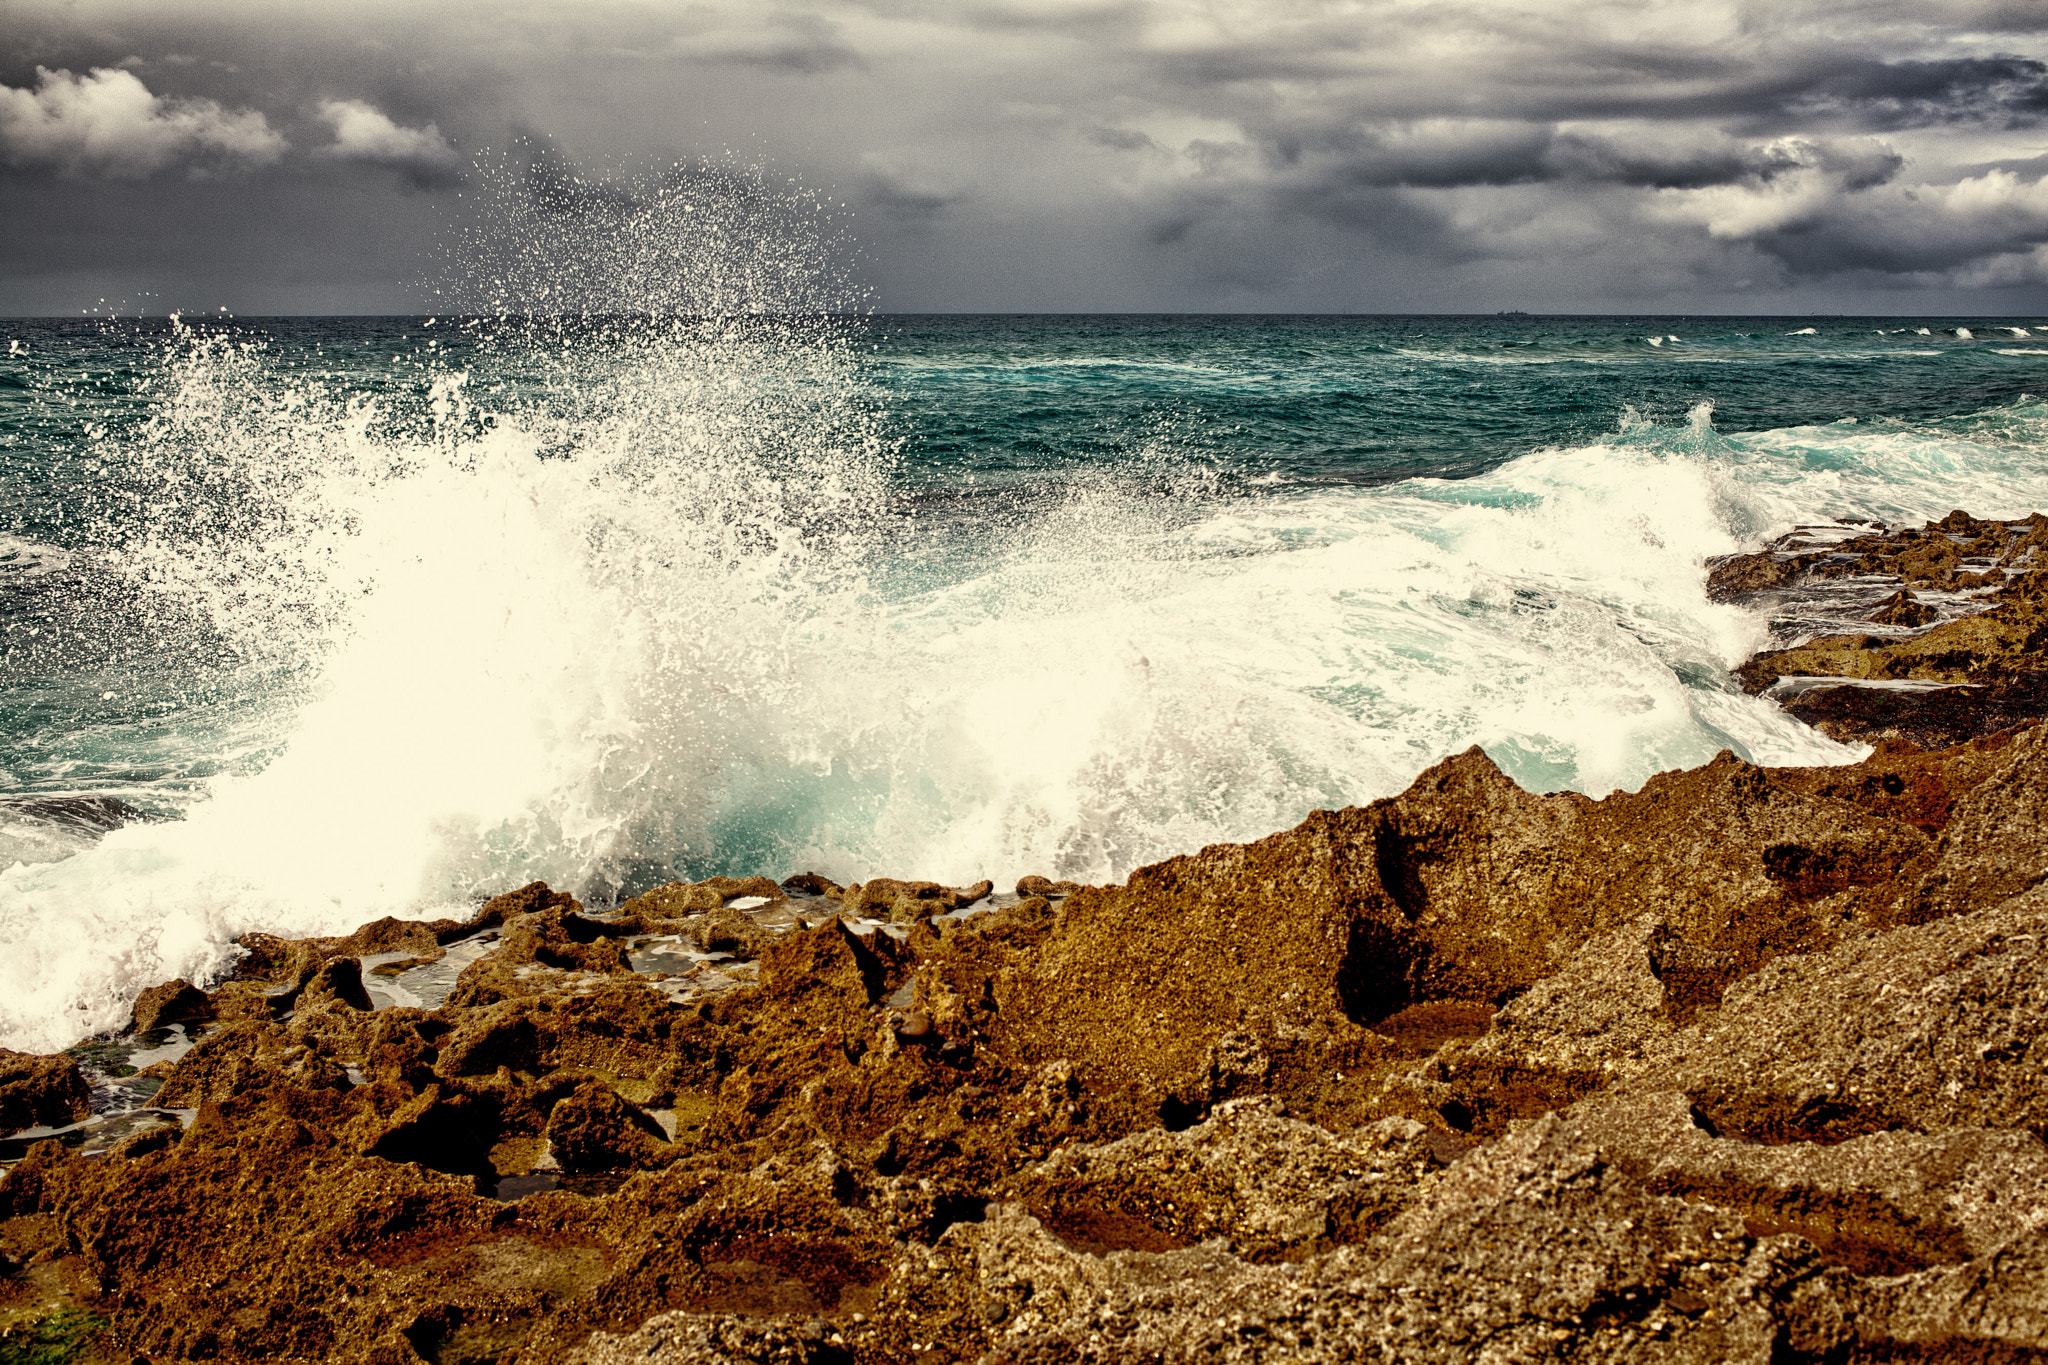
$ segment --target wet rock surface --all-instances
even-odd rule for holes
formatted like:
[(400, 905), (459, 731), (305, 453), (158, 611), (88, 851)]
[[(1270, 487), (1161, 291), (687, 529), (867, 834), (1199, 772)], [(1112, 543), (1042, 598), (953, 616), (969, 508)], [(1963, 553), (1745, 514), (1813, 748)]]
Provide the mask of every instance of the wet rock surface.
[[(603, 911), (536, 883), (486, 903), (468, 920), (380, 921), (343, 938), (250, 938), (236, 978), (146, 991), (127, 1032), (48, 1059), (1, 1055), (0, 1303), (9, 1320), (87, 1325), (105, 1359), (396, 1362), (1296, 1361), (1301, 1360), (2026, 1361), (2048, 1348), (2048, 733), (2021, 725), (1930, 750), (1897, 735), (1849, 767), (1764, 770), (1729, 756), (1603, 799), (1522, 792), (1476, 749), (1436, 764), (1399, 796), (1141, 869), (1120, 887), (1024, 878), (1013, 893), (883, 877), (844, 887), (816, 874), (670, 884)], [(1999, 592), (2030, 574), (2031, 524), (1955, 523), (1885, 571), (1938, 586), (2000, 568)], [(1899, 624), (1919, 600), (1861, 570), (1842, 576)], [(1849, 545), (1784, 576), (1881, 555)]]
[(2016, 523), (1982, 520), (1957, 510), (1924, 527), (1802, 526), (1757, 553), (1723, 559), (1710, 567), (1709, 592), (1716, 598), (1770, 606), (1774, 645), (1736, 670), (1743, 687), (1775, 697), (1784, 708), (1838, 740), (1904, 739), (1920, 747), (1938, 748), (2038, 721), (2048, 714), (2048, 519), (2038, 513)]

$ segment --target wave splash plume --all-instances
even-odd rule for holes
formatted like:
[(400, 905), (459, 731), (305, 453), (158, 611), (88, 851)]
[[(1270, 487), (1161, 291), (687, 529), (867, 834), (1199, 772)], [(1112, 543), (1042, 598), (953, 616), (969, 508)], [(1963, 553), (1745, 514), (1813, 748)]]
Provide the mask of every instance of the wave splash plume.
[[(246, 332), (177, 328), (158, 349), (145, 421), (93, 435), (83, 515), (65, 548), (6, 548), (18, 576), (88, 585), (119, 608), (125, 661), (67, 675), (80, 696), (153, 699), (100, 738), (133, 769), (182, 775), (124, 792), (164, 818), (33, 850), (0, 877), (0, 1043), (47, 1050), (119, 1021), (139, 988), (224, 970), (240, 933), (337, 934), (382, 914), (465, 914), (476, 898), (540, 877), (595, 904), (681, 874), (912, 875), (959, 883), (1036, 872), (1097, 882), (1210, 842), (1256, 838), (1309, 812), (1392, 794), (1432, 761), (1477, 742), (1524, 787), (1605, 792), (1729, 748), (1761, 763), (1834, 763), (1858, 756), (1736, 688), (1727, 672), (1766, 639), (1765, 620), (1706, 598), (1704, 561), (1815, 518), (1940, 516), (1965, 476), (1980, 512), (2016, 515), (2048, 503), (2036, 402), (1942, 425), (1819, 426), (1722, 436), (1704, 403), (1680, 423), (1625, 418), (1603, 438), (1550, 445), (1463, 476), (1348, 482), (1257, 471), (1190, 446), (1170, 422), (1091, 461), (1048, 457), (1028, 471), (914, 459), (867, 322), (851, 314), (816, 207), (722, 170), (604, 188), (559, 175), (541, 157), (524, 192), (490, 199), (446, 288), (456, 316), (413, 322), (384, 350), (330, 336), (312, 358)], [(1051, 385), (1085, 385), (1110, 372), (1085, 355), (1061, 357)], [(1180, 362), (1157, 372), (1190, 387), (1235, 381)], [(1667, 363), (1637, 341), (1617, 364)], [(1015, 382), (1015, 367), (981, 366), (988, 385)], [(1690, 328), (1684, 355), (1716, 344)]]
[[(147, 661), (188, 701), (234, 680), (257, 699), (215, 737), (226, 771), (193, 790), (182, 820), (128, 826), (81, 855), (0, 874), (0, 940), (11, 943), (0, 1037), (48, 1048), (113, 1021), (141, 985), (219, 970), (249, 929), (315, 934), (389, 911), (451, 903), (535, 875), (601, 894), (641, 861), (687, 851), (717, 801), (722, 766), (748, 758), (747, 737), (776, 735), (821, 621), (859, 615), (866, 543), (885, 465), (884, 444), (860, 403), (846, 327), (815, 311), (824, 271), (819, 239), (748, 176), (657, 183), (640, 201), (607, 198), (600, 216), (536, 196), (502, 202), (489, 315), (423, 327), (408, 383), (380, 386), (334, 369), (310, 375), (247, 337), (179, 329), (164, 347), (152, 420), (99, 443), (100, 504), (82, 537), (156, 645)], [(637, 313), (537, 311), (562, 302), (536, 275), (566, 233), (615, 280), (638, 280), (648, 300)], [(724, 235), (708, 254), (700, 224), (714, 216)]]

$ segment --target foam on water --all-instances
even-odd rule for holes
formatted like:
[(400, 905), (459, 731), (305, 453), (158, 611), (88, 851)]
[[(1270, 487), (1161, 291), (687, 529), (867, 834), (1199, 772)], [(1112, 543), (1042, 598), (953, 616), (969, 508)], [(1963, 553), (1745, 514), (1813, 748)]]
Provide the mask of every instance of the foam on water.
[(0, 585), (23, 582), (61, 571), (69, 565), (71, 556), (59, 548), (0, 533)]
[[(1147, 468), (1094, 478), (1053, 510), (988, 534), (938, 525), (892, 541), (850, 494), (876, 456), (849, 446), (768, 479), (760, 455), (700, 445), (681, 467), (651, 464), (645, 436), (597, 424), (565, 454), (538, 458), (548, 438), (508, 417), (471, 442), (397, 444), (317, 433), (328, 474), (294, 481), (309, 515), (279, 553), (283, 590), (303, 594), (308, 572), (354, 605), (285, 613), (323, 666), (290, 710), (283, 751), (256, 774), (219, 779), (183, 822), (125, 828), (84, 854), (0, 876), (11, 1043), (47, 1047), (108, 1022), (141, 985), (220, 969), (236, 932), (340, 932), (383, 912), (425, 912), (538, 875), (596, 896), (644, 869), (891, 871), (957, 880), (1035, 870), (1101, 880), (1173, 851), (1270, 832), (1315, 807), (1387, 795), (1440, 755), (1479, 742), (1527, 786), (1604, 791), (1730, 748), (1764, 762), (1834, 762), (1854, 755), (1725, 685), (1725, 672), (1762, 638), (1754, 616), (1704, 600), (1702, 559), (1816, 514), (1938, 515), (1961, 473), (2004, 483), (1989, 511), (2019, 510), (2048, 492), (2017, 443), (1847, 428), (1721, 440), (1701, 413), (1681, 431), (1634, 424), (1609, 444), (1533, 453), (1479, 479), (1231, 498), (1195, 477), (1164, 498)], [(243, 628), (280, 619), (244, 561)], [(623, 408), (645, 423), (656, 380), (643, 365), (621, 388)], [(664, 424), (708, 399), (688, 383)], [(352, 534), (325, 536), (344, 506)]]
[[(2041, 409), (2031, 403), (1934, 428), (1840, 424), (1722, 438), (1704, 406), (1676, 428), (1627, 419), (1609, 440), (1528, 454), (1478, 478), (1361, 486), (1232, 483), (1162, 442), (1122, 463), (1074, 475), (1053, 502), (905, 516), (886, 490), (891, 454), (843, 330), (729, 307), (726, 320), (536, 325), (508, 313), (493, 333), (527, 365), (525, 389), (482, 393), (463, 370), (431, 371), (420, 417), (405, 421), (358, 394), (286, 380), (261, 347), (187, 335), (167, 358), (157, 422), (104, 456), (140, 501), (104, 525), (94, 559), (224, 654), (263, 697), (238, 752), (177, 821), (132, 825), (71, 856), (0, 872), (0, 1042), (44, 1050), (118, 1022), (140, 987), (225, 968), (240, 932), (344, 932), (377, 915), (463, 911), (475, 898), (540, 876), (593, 900), (670, 876), (819, 870), (844, 880), (882, 872), (958, 882), (1032, 872), (1104, 881), (1160, 856), (1285, 828), (1311, 810), (1395, 793), (1425, 764), (1477, 742), (1527, 787), (1605, 792), (1729, 748), (1764, 763), (1827, 763), (1857, 756), (1733, 688), (1726, 672), (1765, 638), (1756, 614), (1705, 600), (1703, 560), (1819, 518), (2020, 514), (2048, 504)], [(644, 278), (674, 203), (658, 197), (604, 240)], [(789, 262), (714, 270), (713, 287), (772, 305)]]

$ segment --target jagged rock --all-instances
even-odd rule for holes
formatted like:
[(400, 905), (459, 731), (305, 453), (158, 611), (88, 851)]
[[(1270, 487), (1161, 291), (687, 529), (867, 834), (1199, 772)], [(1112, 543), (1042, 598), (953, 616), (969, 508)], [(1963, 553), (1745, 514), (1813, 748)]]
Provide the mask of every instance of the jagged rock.
[(1780, 958), (1730, 986), (1719, 1009), (1647, 1048), (1630, 1071), (1650, 1085), (1686, 1092), (1719, 1131), (1765, 1140), (1833, 1141), (1901, 1127), (1929, 1131), (1966, 1127), (2021, 1128), (2048, 1133), (2048, 1088), (2041, 1085), (2043, 1009), (2048, 1009), (2048, 960), (2040, 941), (2048, 935), (2048, 890), (2035, 890), (2000, 905), (1893, 931), (1862, 935), (1825, 952)]
[(931, 881), (907, 881), (882, 877), (845, 887), (841, 897), (842, 910), (848, 915), (865, 916), (879, 912), (885, 917), (901, 922), (911, 922), (956, 909), (960, 898), (951, 889)]
[(1865, 618), (1873, 623), (1916, 628), (1932, 624), (1940, 618), (1939, 611), (1916, 598), (1910, 589), (1904, 588), (1887, 598)]
[(504, 923), (500, 949), (492, 955), (496, 965), (507, 968), (535, 962), (562, 970), (613, 973), (631, 970), (619, 940), (632, 931), (582, 916), (573, 902), (568, 906), (553, 905), (541, 910), (508, 918)]
[(1989, 1255), (2015, 1238), (2048, 1225), (2048, 1146), (2026, 1129), (1961, 1128), (1933, 1134), (1886, 1130), (1835, 1144), (1766, 1145), (1716, 1136), (1699, 1126), (1700, 1114), (1684, 1094), (1668, 1092), (1593, 1099), (1572, 1113), (1605, 1154), (1650, 1190), (1737, 1211), (1751, 1229), (1799, 1233), (1834, 1260), (1862, 1274), (1897, 1274)]
[(1434, 1163), (1423, 1125), (1395, 1117), (1341, 1135), (1282, 1115), (1270, 1096), (1224, 1102), (1205, 1122), (1176, 1133), (1156, 1128), (1108, 1143), (1068, 1145), (1013, 1179), (1004, 1196), (1019, 1200), (1057, 1237), (1081, 1251), (1164, 1250), (1222, 1238), (1237, 1255), (1253, 1260), (1297, 1260), (1340, 1243), (1364, 1240), (1411, 1201)]
[(1407, 792), (1365, 808), (1315, 814), (1299, 828), (1246, 846), (1221, 845), (1137, 871), (1124, 888), (1086, 888), (1067, 897), (1039, 948), (984, 984), (965, 971), (936, 993), (942, 970), (919, 973), (920, 998), (942, 1022), (957, 998), (978, 1028), (1031, 1055), (1066, 1055), (1092, 1084), (1135, 1085), (1152, 1106), (1208, 1102), (1210, 1049), (1226, 1032), (1258, 1036), (1281, 1078), (1293, 1067), (1361, 1066), (1391, 1049), (1370, 1027), (1424, 1000), (1498, 1004), (1557, 971), (1592, 935), (1653, 913), (1712, 970), (1689, 987), (1702, 1000), (1778, 954), (1830, 945), (1850, 926), (1886, 913), (1875, 891), (1927, 862), (1934, 849), (1921, 830), (1723, 755), (1704, 768), (1654, 777), (1640, 792), (1593, 801), (1574, 794), (1529, 795), (1475, 748), (1427, 770)]
[(602, 1081), (588, 1080), (554, 1106), (545, 1132), (554, 1156), (564, 1170), (575, 1172), (605, 1171), (621, 1168), (649, 1168), (662, 1165), (674, 1154), (660, 1125)]
[(440, 932), (458, 926), (452, 921), (421, 922), (401, 920), (388, 916), (364, 925), (335, 944), (336, 951), (355, 957), (376, 953), (401, 953), (421, 960), (436, 960), (444, 954)]
[(675, 1313), (654, 1317), (629, 1336), (598, 1335), (572, 1357), (573, 1365), (637, 1365), (656, 1360), (672, 1365), (810, 1365), (814, 1362), (844, 1361), (847, 1357), (823, 1320), (803, 1313), (766, 1317), (713, 1316)]
[(200, 1022), (212, 1019), (215, 1012), (210, 998), (182, 977), (144, 991), (138, 997), (132, 1010), (127, 1033), (142, 1033), (175, 1023)]
[[(156, 1103), (198, 1111), (188, 1130), (157, 1128), (92, 1161), (43, 1142), (0, 1185), (0, 1254), (70, 1267), (119, 1351), (165, 1359), (488, 1360), (1142, 1361), (1356, 1359), (1802, 1360), (2021, 1359), (2043, 1347), (2048, 1128), (2037, 1046), (2048, 997), (2037, 941), (2048, 929), (2048, 754), (2029, 730), (1930, 753), (1895, 743), (1848, 767), (1763, 770), (1729, 757), (1602, 800), (1524, 793), (1476, 750), (1444, 760), (1399, 796), (1137, 871), (1123, 887), (1061, 887), (970, 916), (926, 914), (985, 890), (871, 879), (841, 905), (915, 909), (900, 930), (833, 916), (765, 938), (725, 993), (690, 996), (613, 961), (629, 935), (715, 929), (758, 884), (718, 878), (602, 921), (540, 883), (486, 904), (473, 920), (372, 924), (345, 938), (251, 941), (245, 976), (207, 993), (216, 1021), (165, 1074)], [(363, 1009), (356, 955), (456, 942), (477, 955), (438, 1009)]]
[(1041, 875), (1031, 874), (1020, 878), (1015, 887), (1016, 894), (1022, 897), (1042, 896), (1047, 897), (1065, 896), (1081, 889), (1081, 884), (1070, 881), (1053, 881)]
[[(1902, 586), (1867, 612), (1863, 620), (1915, 634), (1822, 633), (1786, 648), (1761, 652), (1736, 670), (1745, 687), (1756, 693), (1787, 677), (1806, 681), (1780, 699), (1786, 710), (1840, 740), (1904, 739), (1923, 747), (1942, 748), (2048, 717), (2048, 572), (2039, 550), (2048, 543), (2048, 518), (2037, 513), (2021, 523), (1982, 521), (1959, 511), (1927, 526), (1816, 544), (1804, 527), (1757, 554), (1720, 561), (1710, 575), (1710, 593), (1722, 599), (1762, 598), (1774, 601), (1812, 581), (1869, 576), (1888, 577)], [(1916, 597), (1914, 586), (1949, 593), (1940, 607)], [(1904, 679), (1944, 685), (1931, 690), (1888, 687)], [(1837, 678), (1845, 683), (1822, 687), (1811, 680)], [(1966, 561), (1991, 567), (1966, 570)]]
[[(1964, 1264), (1888, 1279), (1866, 1279), (1798, 1236), (1750, 1226), (1732, 1212), (1666, 1193), (1609, 1159), (1596, 1132), (1553, 1115), (1453, 1165), (1373, 1239), (1295, 1267), (1251, 1265), (1212, 1242), (1184, 1250), (1091, 1253), (1068, 1246), (1015, 1204), (993, 1208), (983, 1223), (956, 1227), (929, 1255), (908, 1257), (883, 1288), (883, 1311), (847, 1331), (862, 1358), (903, 1358), (935, 1337), (945, 1358), (1008, 1362), (1359, 1359), (1437, 1360), (1578, 1358), (1706, 1362), (1841, 1358), (1853, 1348), (1883, 1359), (1931, 1351), (1946, 1358), (2014, 1358), (2042, 1343), (2040, 1281), (2029, 1269), (2043, 1236), (2035, 1226)], [(658, 1340), (637, 1343), (655, 1365), (669, 1359)], [(1844, 1154), (1834, 1166), (1855, 1170), (1857, 1158)]]
[(223, 1103), (281, 1081), (304, 1090), (343, 1091), (349, 1087), (345, 1067), (309, 1043), (293, 1039), (285, 1027), (265, 1020), (236, 1022), (210, 1032), (172, 1065), (154, 1099), (165, 1107), (195, 1108), (206, 1103)]
[(373, 1006), (362, 981), (360, 961), (352, 956), (329, 960), (308, 980), (297, 996), (296, 1007), (301, 1010), (316, 1009), (331, 1003), (356, 1011), (369, 1011)]
[(1845, 685), (1808, 688), (1780, 702), (1783, 710), (1842, 742), (1901, 740), (1922, 748), (1938, 749), (2036, 723), (2048, 714), (2048, 670), (2034, 669), (1989, 682), (1924, 691), (1902, 691)]
[(0, 1133), (10, 1133), (33, 1127), (59, 1127), (84, 1120), (88, 1113), (88, 1088), (75, 1060), (63, 1054), (43, 1056), (0, 1049)]
[(776, 935), (762, 927), (745, 912), (732, 909), (721, 903), (718, 907), (684, 922), (681, 927), (705, 952), (727, 952), (749, 957), (757, 956), (765, 947), (775, 941)]
[(650, 929), (669, 921), (723, 908), (728, 901), (756, 896), (771, 905), (787, 900), (784, 886), (766, 877), (743, 878), (714, 877), (695, 883), (673, 882), (646, 892), (626, 902), (620, 909), (619, 921)]
[(1931, 864), (1917, 886), (1899, 898), (1897, 916), (1911, 923), (1975, 907), (1990, 906), (2048, 880), (2048, 729), (2035, 727), (2019, 734), (1998, 756), (2005, 760), (1998, 769), (1972, 787), (1956, 802)]

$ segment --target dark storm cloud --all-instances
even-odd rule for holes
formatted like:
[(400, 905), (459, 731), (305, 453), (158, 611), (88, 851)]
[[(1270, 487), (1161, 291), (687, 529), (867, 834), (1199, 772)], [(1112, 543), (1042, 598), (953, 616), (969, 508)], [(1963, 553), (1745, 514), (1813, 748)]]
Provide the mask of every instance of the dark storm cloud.
[(1421, 126), (1356, 128), (1314, 135), (1280, 135), (1269, 138), (1270, 160), (1289, 170), (1318, 166), (1305, 174), (1338, 185), (1438, 188), (1521, 185), (1554, 182), (1607, 183), (1657, 189), (1687, 189), (1744, 182), (1766, 183), (1783, 174), (1817, 165), (1841, 172), (1852, 189), (1883, 183), (1897, 174), (1905, 159), (1881, 143), (1791, 140), (1748, 144), (1724, 137), (1614, 136), (1533, 124), (1478, 125), (1440, 122)]
[(607, 222), (619, 222), (638, 208), (642, 199), (619, 185), (580, 176), (570, 159), (544, 134), (523, 129), (515, 138), (511, 154), (515, 162), (524, 166), (521, 178), (527, 201), (543, 215), (556, 218), (591, 219)]
[(2010, 55), (1936, 61), (1866, 62), (1828, 74), (1784, 103), (1791, 112), (1851, 112), (1870, 128), (1893, 129), (1951, 122), (1998, 122), (2014, 126), (2030, 126), (2048, 115), (2048, 63)]
[(970, 196), (964, 189), (941, 189), (918, 186), (900, 175), (880, 170), (871, 170), (862, 177), (862, 199), (871, 208), (893, 219), (910, 224), (931, 224)]
[[(479, 156), (539, 215), (627, 218), (648, 201), (651, 168), (736, 156), (838, 191), (854, 220), (884, 308), (1493, 307), (1501, 299), (1594, 307), (1744, 298), (1762, 307), (1788, 289), (1918, 290), (1954, 305), (1978, 289), (2031, 290), (2048, 306), (2048, 3), (2013, 0), (1349, 0), (588, 0), (572, 7), (532, 0), (342, 0), (314, 11), (238, 0), (9, 0), (0, 32), (0, 168), (12, 225), (84, 220), (97, 194), (108, 216), (93, 232), (0, 244), (0, 307), (23, 308), (116, 261), (123, 279), (235, 280), (286, 307), (320, 253), (321, 224), (403, 223), (376, 275), (415, 273), (430, 219), (455, 205), (482, 212)], [(177, 184), (180, 222), (233, 221), (233, 232), (183, 232), (156, 242), (131, 190)], [(331, 258), (359, 262), (378, 248), (356, 236)]]

